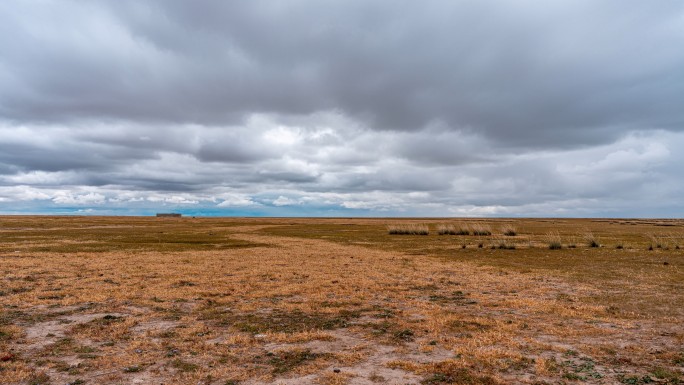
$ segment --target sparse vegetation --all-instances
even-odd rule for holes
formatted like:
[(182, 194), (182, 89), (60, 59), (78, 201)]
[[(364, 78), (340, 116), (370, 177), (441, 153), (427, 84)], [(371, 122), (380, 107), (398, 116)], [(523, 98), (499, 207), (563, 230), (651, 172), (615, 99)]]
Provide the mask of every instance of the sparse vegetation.
[(351, 320), (360, 316), (359, 312), (343, 310), (335, 314), (313, 313), (306, 313), (298, 310), (290, 311), (277, 310), (273, 312), (262, 314), (232, 315), (225, 315), (219, 316), (219, 320), (224, 324), (229, 324), (241, 331), (253, 334), (257, 334), (269, 332), (288, 333), (294, 333), (309, 332), (319, 330), (329, 330), (346, 327)]
[(455, 362), (447, 361), (432, 365), (429, 370), (433, 372), (425, 379), (420, 383), (426, 385), (440, 385), (457, 384), (480, 385), (498, 385), (500, 382), (489, 376), (478, 374), (467, 368), (465, 368)]
[[(353, 382), (402, 383), (407, 376), (425, 384), (505, 384), (533, 377), (539, 384), (578, 381), (597, 383), (678, 383), (684, 360), (679, 342), (684, 300), (679, 284), (684, 280), (684, 253), (676, 248), (684, 228), (684, 220), (466, 219), (430, 224), (436, 235), (421, 237), (387, 236), (386, 219), (274, 219), (232, 218), (162, 221), (144, 218), (50, 217), (0, 217), (0, 377), (5, 384), (54, 383), (122, 383), (235, 384), (257, 379), (260, 383), (301, 382), (341, 384)], [(611, 247), (587, 248), (577, 234), (595, 232)], [(507, 224), (525, 231), (514, 238), (499, 233)], [(442, 226), (460, 237), (437, 236)], [(396, 220), (396, 225), (417, 225), (419, 220)], [(662, 248), (644, 234), (658, 234)], [(628, 251), (616, 252), (617, 245), (629, 245)], [(655, 253), (642, 252), (652, 243)], [(637, 347), (624, 354), (624, 346)], [(581, 250), (569, 248), (577, 241)]]

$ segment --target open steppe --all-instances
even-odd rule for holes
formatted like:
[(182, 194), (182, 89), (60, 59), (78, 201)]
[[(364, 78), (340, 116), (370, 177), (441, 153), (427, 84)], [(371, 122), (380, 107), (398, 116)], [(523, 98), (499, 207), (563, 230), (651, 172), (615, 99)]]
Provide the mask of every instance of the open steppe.
[[(325, 219), (92, 217), (20, 217), (0, 217), (0, 383), (7, 384), (529, 384), (678, 384), (684, 382), (684, 220), (571, 219)], [(389, 235), (388, 226), (427, 227), (430, 235)]]

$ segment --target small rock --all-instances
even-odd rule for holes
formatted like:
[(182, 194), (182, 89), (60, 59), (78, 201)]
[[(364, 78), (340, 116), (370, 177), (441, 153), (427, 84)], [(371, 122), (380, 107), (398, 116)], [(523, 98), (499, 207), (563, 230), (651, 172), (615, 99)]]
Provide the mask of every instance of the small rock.
[(135, 349), (135, 353), (141, 354), (143, 351), (142, 349)]
[(666, 266), (669, 265), (669, 262), (665, 261), (666, 262), (662, 262), (664, 263), (662, 264)]
[(266, 338), (266, 335), (264, 334), (257, 334), (253, 336), (255, 337), (253, 338), (261, 339)]
[(342, 371), (339, 369), (335, 368), (333, 371), (336, 373), (340, 373)]

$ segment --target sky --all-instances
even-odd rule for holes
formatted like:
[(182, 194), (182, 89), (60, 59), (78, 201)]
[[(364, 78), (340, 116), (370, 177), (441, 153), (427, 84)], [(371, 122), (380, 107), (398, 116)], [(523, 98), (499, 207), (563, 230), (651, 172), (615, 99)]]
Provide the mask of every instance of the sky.
[(246, 216), (683, 217), (684, 210), (684, 1), (508, 0), (493, 1), (315, 0), (186, 1), (176, 0), (9, 0), (0, 2), (0, 214), (150, 215), (159, 212), (178, 212), (190, 215)]

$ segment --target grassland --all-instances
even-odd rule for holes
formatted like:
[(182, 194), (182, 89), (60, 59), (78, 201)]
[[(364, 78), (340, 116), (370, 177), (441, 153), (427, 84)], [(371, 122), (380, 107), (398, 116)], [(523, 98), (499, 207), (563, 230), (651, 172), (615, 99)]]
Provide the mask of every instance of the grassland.
[[(599, 384), (684, 383), (684, 220), (467, 219), (459, 220), (184, 218), (0, 217), (0, 383), (7, 384), (487, 384), (525, 383), (534, 384), (588, 383)], [(427, 226), (429, 235), (391, 234), (387, 229)]]

